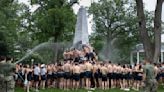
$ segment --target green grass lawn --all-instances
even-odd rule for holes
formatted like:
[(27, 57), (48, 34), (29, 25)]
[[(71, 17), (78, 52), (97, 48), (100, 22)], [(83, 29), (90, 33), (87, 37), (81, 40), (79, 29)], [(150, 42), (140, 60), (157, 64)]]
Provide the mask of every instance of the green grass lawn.
[[(41, 90), (38, 92), (87, 92), (89, 91), (84, 89), (72, 90), (66, 91), (59, 89), (50, 88), (50, 89)], [(93, 91), (91, 92), (125, 92), (127, 91), (118, 90), (120, 89), (116, 89), (104, 90), (96, 89)], [(23, 92), (25, 91), (21, 88), (17, 88), (16, 87), (15, 92)], [(156, 92), (164, 92), (164, 88), (161, 87), (163, 86), (160, 86), (158, 91)], [(132, 90), (130, 91), (128, 92), (137, 92)], [(29, 92), (33, 92), (35, 91), (31, 91)]]

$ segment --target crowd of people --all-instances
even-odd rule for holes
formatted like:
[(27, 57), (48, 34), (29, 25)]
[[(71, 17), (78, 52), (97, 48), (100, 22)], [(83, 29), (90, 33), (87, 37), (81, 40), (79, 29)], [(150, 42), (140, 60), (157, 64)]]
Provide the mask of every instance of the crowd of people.
[[(73, 89), (75, 90), (81, 88), (89, 89), (94, 88), (106, 89), (115, 88), (119, 88), (122, 90), (129, 91), (131, 88), (135, 90), (139, 90), (144, 84), (143, 80), (144, 76), (143, 72), (144, 72), (143, 66), (145, 65), (141, 64), (137, 64), (133, 66), (127, 64), (123, 65), (112, 63), (110, 62), (112, 61), (98, 61), (96, 54), (93, 49), (89, 46), (83, 46), (82, 50), (73, 49), (68, 51), (68, 50), (64, 52), (64, 60), (59, 62), (55, 62), (54, 64), (36, 64), (32, 65), (24, 64), (18, 64), (16, 65), (15, 78), (17, 86), (19, 86), (23, 85), (26, 91), (29, 92), (29, 89), (34, 88), (37, 92), (39, 88), (40, 89), (51, 88), (51, 87), (58, 88), (66, 90)], [(154, 64), (154, 68), (156, 72), (156, 79), (160, 81), (162, 79), (164, 79), (164, 63), (162, 64), (157, 64), (159, 65)]]

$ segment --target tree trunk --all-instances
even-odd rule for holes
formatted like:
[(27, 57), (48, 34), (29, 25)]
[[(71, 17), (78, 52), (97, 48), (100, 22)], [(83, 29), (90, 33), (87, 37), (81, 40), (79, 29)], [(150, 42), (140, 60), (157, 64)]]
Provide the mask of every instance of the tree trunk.
[(157, 3), (155, 11), (154, 25), (154, 29), (153, 32), (154, 30), (155, 39), (154, 44), (155, 44), (154, 59), (153, 58), (154, 62), (157, 62), (158, 61), (161, 49), (161, 29), (162, 31), (161, 26), (161, 20), (162, 6), (164, 0), (157, 0)]
[(145, 55), (146, 59), (147, 59), (152, 62), (157, 62), (159, 57), (161, 45), (161, 18), (162, 6), (163, 0), (157, 0), (156, 10), (155, 11), (154, 26), (154, 38), (155, 38), (153, 42), (151, 42), (151, 40), (146, 29), (146, 23), (144, 11), (143, 4), (143, 0), (136, 0), (137, 9), (137, 13), (139, 26), (140, 38), (143, 44), (145, 52)]
[(143, 7), (143, 1), (141, 0), (136, 0), (137, 8), (137, 13), (139, 25), (139, 31), (140, 35), (139, 33), (140, 37), (140, 38), (142, 42), (144, 47), (145, 53), (146, 58), (151, 61), (153, 60), (153, 49), (152, 51), (153, 48), (151, 44), (150, 37), (149, 39), (148, 33), (146, 29), (146, 24), (144, 12)]

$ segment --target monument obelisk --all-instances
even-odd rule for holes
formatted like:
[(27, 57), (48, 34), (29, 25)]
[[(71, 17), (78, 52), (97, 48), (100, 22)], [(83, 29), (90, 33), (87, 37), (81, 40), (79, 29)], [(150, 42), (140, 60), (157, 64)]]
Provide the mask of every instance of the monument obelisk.
[(73, 43), (73, 45), (81, 43), (79, 44), (89, 44), (88, 31), (88, 26), (87, 17), (86, 13), (88, 12), (86, 10), (82, 5), (79, 10), (77, 15), (77, 19), (75, 33)]

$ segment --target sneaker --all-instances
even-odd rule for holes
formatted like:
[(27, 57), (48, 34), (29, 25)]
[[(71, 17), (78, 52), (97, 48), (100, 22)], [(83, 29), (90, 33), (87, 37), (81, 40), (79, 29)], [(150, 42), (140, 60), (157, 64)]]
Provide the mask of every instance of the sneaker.
[(91, 88), (90, 90), (95, 90), (95, 88)]
[(130, 91), (130, 89), (129, 88), (125, 88), (124, 91)]
[(35, 92), (39, 92), (38, 88), (37, 90), (36, 88)]

